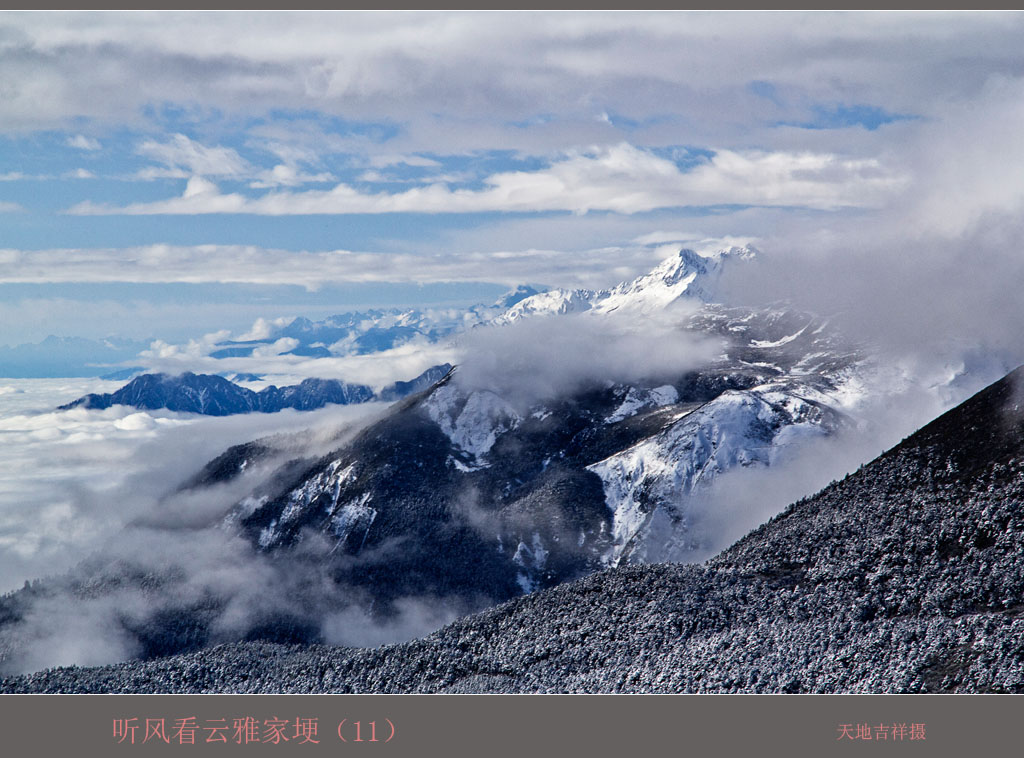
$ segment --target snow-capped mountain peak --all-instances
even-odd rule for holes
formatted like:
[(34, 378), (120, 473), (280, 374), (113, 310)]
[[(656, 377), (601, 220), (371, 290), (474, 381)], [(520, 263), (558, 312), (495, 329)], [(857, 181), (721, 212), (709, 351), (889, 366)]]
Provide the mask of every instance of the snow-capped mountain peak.
[(732, 247), (704, 255), (686, 247), (667, 258), (650, 272), (606, 290), (568, 289), (555, 289), (522, 299), (491, 323), (501, 325), (515, 322), (525, 317), (540, 315), (560, 315), (590, 311), (597, 313), (607, 313), (621, 309), (648, 313), (659, 310), (684, 297), (705, 302), (713, 301), (718, 280), (728, 261), (745, 261), (753, 259), (758, 252), (749, 245), (742, 247)]
[(712, 301), (716, 285), (727, 259), (739, 257), (739, 249), (719, 251), (712, 255), (702, 255), (690, 249), (683, 248), (675, 255), (668, 257), (651, 272), (609, 290), (596, 307), (599, 312), (609, 312), (623, 307), (637, 310), (648, 311), (664, 307), (682, 297), (695, 298), (705, 302)]

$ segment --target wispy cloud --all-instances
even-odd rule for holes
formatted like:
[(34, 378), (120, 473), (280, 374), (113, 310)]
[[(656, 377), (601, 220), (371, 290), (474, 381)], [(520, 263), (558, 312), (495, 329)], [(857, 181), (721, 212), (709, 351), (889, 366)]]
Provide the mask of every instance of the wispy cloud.
[(437, 167), (441, 165), (438, 161), (420, 155), (408, 154), (380, 154), (372, 156), (369, 160), (369, 164), (375, 168), (383, 168), (398, 165), (404, 165), (416, 167)]
[(542, 170), (497, 173), (484, 180), (484, 190), (454, 189), (439, 183), (395, 193), (366, 194), (344, 183), (325, 191), (275, 192), (252, 199), (240, 194), (222, 194), (213, 184), (204, 184), (201, 192), (188, 190), (183, 196), (169, 200), (115, 207), (84, 202), (67, 211), (76, 215), (136, 215), (233, 213), (271, 215), (418, 213), (529, 212), (554, 211), (610, 211), (629, 214), (671, 207), (728, 205), (767, 205), (832, 209), (848, 206), (874, 206), (905, 185), (907, 179), (887, 169), (876, 160), (853, 160), (830, 154), (719, 151), (707, 162), (685, 172), (672, 161), (626, 143), (576, 152)]
[(271, 346), (249, 357), (216, 359), (208, 356), (212, 347), (205, 338), (178, 345), (157, 341), (137, 358), (132, 365), (144, 365), (148, 370), (176, 374), (188, 371), (203, 373), (253, 373), (272, 377), (279, 386), (294, 384), (309, 377), (335, 379), (369, 386), (378, 390), (396, 381), (412, 379), (430, 367), (444, 363), (457, 363), (462, 352), (456, 345), (444, 343), (429, 343), (425, 340), (415, 340), (392, 349), (363, 355), (315, 358), (279, 353), (286, 345)]
[(82, 150), (91, 151), (97, 151), (101, 149), (101, 143), (96, 139), (79, 134), (68, 138), (66, 144), (70, 147)]
[(208, 147), (182, 134), (175, 134), (168, 141), (147, 140), (138, 145), (136, 153), (160, 163), (160, 167), (151, 167), (140, 170), (138, 174), (139, 178), (147, 179), (168, 177), (173, 178), (185, 178), (194, 176), (235, 177), (249, 174), (253, 169), (234, 149), (222, 147)]
[(293, 165), (285, 164), (279, 164), (270, 169), (259, 173), (258, 178), (248, 184), (252, 188), (273, 188), (283, 186), (291, 187), (309, 183), (322, 183), (336, 181), (335, 177), (327, 172), (312, 174), (301, 171)]
[[(408, 282), (490, 282), (509, 285), (531, 282), (562, 286), (605, 286), (609, 271), (622, 272), (623, 279), (643, 272), (673, 250), (642, 245), (576, 250), (504, 250), (425, 254), (346, 251), (293, 251), (246, 246), (182, 246), (154, 245), (134, 248), (25, 250), (0, 249), (0, 283), (111, 282), (160, 283), (176, 282), (193, 284), (227, 282), (273, 285), (292, 284), (315, 290), (327, 283)], [(714, 240), (704, 240), (702, 246), (714, 245)]]
[[(285, 457), (325, 454), (382, 411), (377, 403), (311, 411), (217, 418), (115, 407), (107, 410), (0, 414), (0, 547), (0, 592), (15, 589), (26, 580), (47, 576), (56, 595), (31, 599), (18, 625), (4, 625), (0, 671), (29, 671), (52, 665), (112, 662), (138, 653), (138, 640), (126, 631), (163, 607), (191, 607), (197, 598), (215, 596), (225, 601), (211, 634), (226, 639), (243, 637), (247, 627), (275, 613), (297, 613), (318, 626), (329, 612), (342, 610), (356, 597), (334, 581), (309, 582), (311, 561), (301, 567), (255, 554), (245, 539), (217, 526), (226, 513), (268, 473), (256, 465), (233, 484), (180, 492), (178, 487), (229, 445), (266, 435), (302, 431), (301, 436), (279, 441)], [(108, 586), (87, 597), (68, 589), (69, 582), (87, 577), (103, 588), (104, 564), (113, 567), (128, 565), (172, 581), (162, 586)], [(354, 630), (334, 622), (331, 638), (343, 643), (352, 639)], [(70, 389), (53, 384), (50, 389), (51, 406)], [(366, 617), (358, 631), (369, 635), (372, 624)], [(32, 388), (32, 399), (44, 402), (47, 394)], [(434, 627), (416, 625), (409, 634), (423, 633)], [(18, 394), (23, 384), (6, 388)], [(332, 546), (323, 544), (322, 559)], [(60, 575), (73, 571), (67, 583)], [(89, 569), (78, 564), (91, 558)]]

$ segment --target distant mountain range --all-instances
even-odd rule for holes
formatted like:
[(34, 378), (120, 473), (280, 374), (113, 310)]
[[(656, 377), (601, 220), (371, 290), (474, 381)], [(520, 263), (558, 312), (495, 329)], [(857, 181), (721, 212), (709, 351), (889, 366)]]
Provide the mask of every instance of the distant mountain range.
[(649, 273), (606, 290), (569, 289), (553, 289), (518, 299), (503, 313), (490, 321), (494, 324), (508, 324), (533, 316), (560, 315), (585, 312), (605, 314), (620, 310), (643, 314), (655, 313), (682, 298), (706, 302), (713, 301), (716, 286), (724, 268), (738, 261), (749, 261), (756, 257), (757, 251), (752, 246), (725, 248), (712, 255), (701, 255), (690, 249), (682, 249), (675, 255), (670, 256)]
[(209, 356), (218, 359), (249, 357), (258, 349), (277, 345), (284, 339), (286, 349), (280, 354), (316, 357), (362, 355), (389, 350), (415, 340), (433, 343), (495, 319), (523, 300), (537, 295), (541, 290), (531, 286), (521, 285), (490, 305), (476, 305), (465, 308), (397, 309), (373, 309), (336, 315), (317, 321), (299, 317), (282, 326), (268, 326), (264, 335), (257, 339), (224, 341), (217, 344)]
[[(259, 348), (272, 348), (280, 354), (313, 358), (367, 354), (391, 349), (415, 340), (437, 342), (495, 318), (522, 300), (543, 291), (538, 287), (521, 285), (489, 305), (479, 304), (468, 307), (413, 309), (389, 308), (344, 313), (315, 321), (300, 316), (283, 325), (268, 324), (261, 337), (244, 340), (224, 340), (214, 345), (209, 357), (220, 359), (252, 357)], [(126, 380), (145, 371), (143, 367), (111, 369), (128, 361), (146, 362), (139, 354), (151, 347), (152, 340), (131, 340), (112, 337), (103, 340), (51, 336), (39, 343), (0, 347), (0, 377), (19, 378), (64, 377), (97, 377), (110, 380)]]
[(299, 410), (313, 410), (329, 404), (346, 405), (374, 400), (393, 401), (430, 386), (442, 378), (452, 368), (448, 363), (430, 368), (412, 380), (396, 382), (377, 393), (369, 386), (315, 378), (306, 379), (299, 384), (279, 388), (272, 385), (256, 392), (216, 375), (186, 373), (176, 376), (161, 374), (143, 374), (113, 393), (87, 395), (63, 406), (59, 410), (78, 408), (103, 409), (116, 405), (123, 405), (149, 410), (163, 409), (214, 416), (224, 416), (251, 412), (272, 413), (288, 408)]

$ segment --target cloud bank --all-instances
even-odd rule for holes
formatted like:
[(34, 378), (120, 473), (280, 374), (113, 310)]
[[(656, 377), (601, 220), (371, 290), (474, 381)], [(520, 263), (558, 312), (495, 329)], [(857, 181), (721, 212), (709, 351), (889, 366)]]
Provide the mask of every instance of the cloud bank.
[[(307, 413), (285, 412), (257, 417), (241, 416), (219, 419), (161, 411), (143, 411), (119, 405), (105, 410), (51, 410), (89, 391), (109, 391), (123, 383), (92, 380), (4, 380), (3, 408), (0, 412), (0, 553), (0, 593), (20, 586), (24, 581), (66, 570), (104, 546), (115, 548), (122, 527), (154, 510), (166, 510), (162, 499), (228, 446), (266, 435), (312, 429), (313, 437), (346, 424), (356, 424), (380, 411), (378, 404), (332, 407)], [(227, 508), (234, 493), (228, 492), (211, 508)], [(195, 515), (196, 509), (181, 495), (176, 505)]]
[[(843, 95), (856, 101), (870, 95), (876, 104), (896, 112), (930, 113), (940, 102), (955, 99), (1016, 57), (1021, 20), (1012, 14), (806, 14), (622, 13), (544, 14), (528, 13), (246, 14), (84, 14), (13, 14), (4, 19), (3, 67), (11, 73), (11, 87), (0, 111), (0, 125), (9, 129), (52, 126), (72, 117), (130, 120), (153, 101), (187, 103), (197, 110), (219, 108), (242, 114), (272, 108), (313, 109), (349, 115), (371, 113), (399, 120), (415, 117), (414, 131), (428, 132), (439, 94), (451, 116), (479, 118), (482, 92), (497, 123), (550, 114), (549, 122), (572, 115), (606, 127), (621, 112), (635, 119), (666, 112), (691, 120), (693, 112), (709, 114), (726, 130), (748, 123), (750, 112), (769, 121), (786, 99), (796, 99), (804, 114), (813, 112), (809, 104), (834, 96), (836, 82), (843, 82)], [(746, 90), (752, 80), (772, 83), (775, 89)], [(949, 56), (951, 39), (955, 40), (960, 56)]]
[(659, 315), (618, 313), (596, 315), (588, 313), (533, 317), (505, 326), (476, 328), (458, 340), (462, 354), (454, 380), (464, 391), (489, 390), (525, 411), (534, 403), (542, 400), (563, 397), (591, 386), (605, 386), (609, 383), (669, 380), (708, 363), (721, 353), (722, 345), (719, 341), (681, 330), (680, 326), (696, 305), (681, 303)]
[[(16, 589), (25, 581), (47, 578), (14, 598), (17, 621), (0, 623), (0, 672), (24, 672), (57, 665), (93, 665), (158, 653), (167, 646), (190, 645), (191, 635), (210, 644), (269, 633), (280, 639), (326, 639), (339, 644), (373, 644), (396, 641), (426, 633), (467, 610), (442, 598), (404, 598), (387, 614), (363, 608), (363, 594), (333, 581), (326, 558), (332, 546), (310, 538), (293, 555), (273, 557), (254, 553), (249, 542), (220, 524), (230, 508), (263, 482), (273, 469), (296, 456), (319, 456), (340, 445), (382, 412), (379, 404), (250, 417), (209, 418), (115, 407), (104, 411), (28, 412), (28, 408), (66, 398), (76, 383), (50, 381), (47, 393), (35, 382), (12, 382), (0, 395), (13, 399), (18, 412), (0, 418), (0, 471), (7, 472), (0, 479), (0, 593)], [(177, 488), (229, 445), (274, 433), (279, 452), (263, 464), (250, 467), (231, 483), (183, 491)]]

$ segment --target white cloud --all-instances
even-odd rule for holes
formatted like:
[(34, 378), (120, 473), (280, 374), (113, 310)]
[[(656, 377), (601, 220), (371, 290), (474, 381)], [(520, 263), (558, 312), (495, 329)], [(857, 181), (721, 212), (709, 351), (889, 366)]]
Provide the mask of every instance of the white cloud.
[(216, 332), (206, 334), (200, 338), (189, 340), (185, 345), (171, 344), (162, 340), (155, 340), (148, 350), (143, 351), (138, 355), (141, 360), (159, 360), (183, 358), (192, 361), (206, 356), (216, 348), (217, 343), (230, 338), (230, 330), (221, 330)]
[(296, 133), (294, 129), (279, 129), (280, 124), (271, 124), (260, 127), (256, 127), (255, 132), (266, 130), (279, 131), (279, 139), (254, 139), (249, 142), (250, 148), (273, 154), (283, 163), (290, 166), (296, 166), (302, 164), (313, 166), (320, 165), (320, 152), (325, 146), (314, 139), (311, 144), (302, 144), (295, 141)]
[(515, 405), (524, 413), (536, 401), (572, 393), (588, 386), (609, 382), (663, 381), (705, 365), (721, 353), (723, 344), (718, 340), (682, 330), (677, 326), (698, 306), (681, 302), (657, 314), (639, 314), (620, 311), (600, 315), (588, 313), (530, 318), (506, 326), (474, 329), (459, 339), (464, 354), (459, 361), (455, 381), (466, 390), (489, 390)]
[(359, 175), (358, 180), (362, 182), (373, 183), (382, 183), (392, 181), (388, 176), (376, 170), (368, 170)]
[[(289, 566), (254, 555), (244, 539), (216, 526), (228, 509), (253, 489), (269, 471), (255, 465), (232, 484), (182, 492), (179, 486), (228, 446), (266, 435), (301, 432), (289, 440), (277, 438), (284, 448), (273, 468), (293, 456), (321, 456), (381, 413), (381, 404), (336, 406), (316, 411), (244, 415), (219, 418), (115, 407), (101, 411), (79, 409), (53, 413), (52, 408), (84, 391), (111, 390), (110, 382), (74, 382), (33, 380), (16, 382), (22, 402), (13, 412), (7, 403), (0, 411), (0, 593), (16, 589), (26, 580), (57, 576), (75, 570), (81, 560), (92, 557), (92, 572), (105, 562), (123, 561), (159, 576), (172, 568), (176, 581), (161, 589), (120, 588), (88, 599), (74, 592), (41, 599), (27, 608), (18, 631), (5, 627), (5, 643), (13, 643), (1, 665), (5, 673), (57, 665), (113, 662), (137, 652), (123, 629), (159, 608), (212, 595), (231, 600), (228, 608), (215, 625), (215, 634), (243, 636), (248, 620), (266, 610), (292, 610), (305, 603), (305, 612), (346, 591), (326, 581), (320, 595), (296, 600), (310, 563), (292, 582)], [(58, 577), (49, 584), (59, 593), (63, 582)]]
[(689, 232), (673, 231), (657, 231), (645, 234), (636, 237), (632, 240), (634, 244), (643, 245), (654, 245), (693, 239), (700, 236)]
[(159, 163), (162, 167), (142, 169), (138, 174), (138, 178), (149, 179), (166, 177), (175, 178), (184, 178), (193, 176), (235, 177), (251, 173), (251, 167), (234, 149), (222, 147), (207, 147), (180, 133), (173, 135), (166, 143), (150, 139), (138, 145), (136, 152)]
[[(720, 124), (731, 124), (729, 116), (751, 108), (738, 94), (754, 78), (814, 96), (835, 91), (837, 81), (852, 98), (872, 91), (884, 107), (921, 112), (957, 97), (1017, 55), (1021, 20), (1012, 14), (832, 14), (561, 13), (504, 13), (212, 14), (111, 14), (98, 18), (69, 14), (21, 15), (4, 20), (13, 29), (0, 62), (11, 74), (12, 88), (0, 106), (0, 125), (61, 123), (69, 117), (130, 118), (152, 102), (194, 103), (243, 113), (277, 107), (327, 109), (350, 117), (373, 112), (401, 121), (411, 113), (433, 114), (442, 100), (447, 112), (477, 117), (484, 106), (500, 120), (581, 114), (598, 126), (597, 113), (628, 113), (639, 105), (678, 113), (713, 112)], [(777, 106), (762, 97), (767, 114)]]
[(216, 184), (200, 176), (191, 176), (187, 183), (183, 194), (183, 198), (208, 197), (212, 198), (218, 196), (218, 188)]
[(117, 215), (240, 213), (267, 215), (417, 213), (521, 212), (562, 210), (578, 213), (601, 210), (630, 214), (662, 208), (723, 205), (764, 205), (830, 209), (878, 205), (906, 184), (906, 178), (887, 169), (875, 159), (845, 159), (831, 154), (718, 151), (711, 160), (688, 171), (648, 151), (625, 144), (576, 152), (542, 170), (497, 173), (487, 178), (483, 190), (452, 189), (440, 183), (393, 193), (365, 194), (343, 183), (324, 191), (274, 192), (252, 199), (239, 194), (224, 195), (212, 190), (186, 195), (174, 199), (116, 207), (82, 203), (67, 211), (76, 215)]
[(263, 340), (267, 339), (278, 329), (287, 325), (291, 320), (287, 318), (267, 319), (259, 316), (253, 324), (250, 330), (234, 338), (239, 341), (246, 341)]
[[(938, 232), (950, 238), (973, 232), (977, 224), (992, 223), (986, 217), (996, 214), (1012, 216), (1024, 212), (1024, 145), (1019, 138), (1024, 126), (1024, 80), (1001, 77), (992, 78), (972, 101), (951, 105), (941, 121), (926, 126), (916, 141), (906, 146), (910, 159), (919, 171), (918, 191), (908, 197), (898, 210), (904, 218), (912, 221), (916, 233)], [(888, 219), (886, 225), (899, 223), (897, 219)]]
[(270, 358), (281, 355), (294, 349), (299, 346), (300, 342), (294, 338), (280, 338), (270, 345), (257, 347), (253, 352), (253, 357), (257, 359)]
[(422, 177), (411, 177), (401, 178), (383, 173), (374, 169), (370, 169), (361, 173), (358, 177), (358, 181), (369, 183), (415, 184), (419, 185), (452, 184), (474, 181), (477, 177), (469, 172), (436, 174)]
[(92, 282), (193, 283), (229, 282), (274, 285), (291, 284), (315, 290), (327, 283), (395, 282), (400, 283), (456, 282), (493, 282), (512, 286), (526, 282), (575, 287), (600, 287), (641, 274), (661, 260), (649, 246), (615, 246), (576, 250), (498, 250), (428, 254), (339, 251), (293, 251), (245, 246), (200, 245), (195, 247), (155, 245), (136, 248), (24, 250), (0, 249), (0, 283)]
[(375, 168), (384, 168), (396, 165), (405, 165), (415, 167), (439, 167), (441, 164), (436, 160), (417, 155), (410, 154), (406, 155), (394, 154), (379, 154), (372, 156), (369, 160), (369, 164)]
[(278, 164), (269, 170), (260, 172), (255, 180), (248, 185), (253, 188), (272, 188), (280, 186), (296, 186), (308, 183), (320, 183), (336, 181), (335, 177), (331, 174), (326, 172), (315, 174), (304, 173), (293, 165), (285, 164)]
[(17, 203), (4, 201), (0, 201), (0, 214), (5, 213), (20, 213), (25, 211), (25, 208)]
[(396, 381), (412, 379), (430, 367), (448, 362), (455, 364), (459, 359), (462, 350), (453, 344), (430, 343), (420, 340), (414, 340), (395, 348), (370, 354), (320, 358), (281, 354), (278, 349), (289, 347), (287, 343), (254, 353), (251, 357), (213, 359), (193, 342), (185, 345), (173, 345), (159, 340), (132, 365), (144, 365), (148, 370), (177, 374), (186, 371), (201, 373), (252, 373), (262, 375), (279, 386), (296, 383), (310, 377), (340, 380), (351, 383), (364, 384), (378, 390)]
[(97, 139), (84, 136), (79, 134), (67, 139), (66, 144), (70, 147), (82, 150), (93, 151), (101, 150), (101, 144)]
[(85, 179), (95, 178), (95, 173), (83, 168), (79, 168), (73, 171), (67, 172), (64, 176), (68, 178)]

